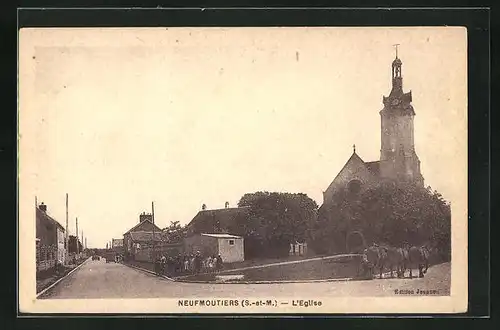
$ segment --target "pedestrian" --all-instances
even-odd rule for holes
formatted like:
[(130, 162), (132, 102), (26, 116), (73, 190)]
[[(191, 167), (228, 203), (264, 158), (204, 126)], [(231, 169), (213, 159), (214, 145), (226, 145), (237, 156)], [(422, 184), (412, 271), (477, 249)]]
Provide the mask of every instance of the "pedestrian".
[(195, 256), (194, 261), (194, 271), (195, 273), (199, 273), (201, 271), (202, 261), (201, 253), (198, 251)]
[(176, 274), (180, 274), (182, 270), (182, 265), (181, 256), (179, 253), (176, 258), (175, 256), (175, 270)]
[(207, 264), (208, 272), (213, 272), (214, 266), (215, 266), (214, 263), (214, 258), (213, 258), (209, 256), (207, 259), (208, 263)]
[(183, 261), (184, 268), (184, 272), (186, 272), (186, 274), (189, 270), (189, 258), (188, 256), (184, 256), (184, 263)]
[(190, 258), (190, 262), (189, 269), (191, 273), (194, 273), (195, 269), (195, 256), (191, 254)]
[(171, 256), (167, 256), (166, 261), (167, 274), (170, 276), (171, 276), (175, 275), (173, 273), (174, 264), (173, 266), (173, 260)]
[(165, 255), (162, 255), (160, 260), (161, 266), (161, 274), (164, 275), (165, 273), (166, 263), (166, 259)]
[(154, 262), (153, 260), (154, 271), (157, 276), (159, 272), (159, 262), (158, 257), (155, 257), (153, 258)]
[(216, 267), (217, 271), (221, 271), (223, 268), (223, 261), (221, 255), (219, 254), (216, 259)]
[(205, 257), (207, 258), (203, 259), (202, 263), (202, 267), (205, 272), (207, 272), (209, 267), (208, 266), (209, 261), (209, 257)]

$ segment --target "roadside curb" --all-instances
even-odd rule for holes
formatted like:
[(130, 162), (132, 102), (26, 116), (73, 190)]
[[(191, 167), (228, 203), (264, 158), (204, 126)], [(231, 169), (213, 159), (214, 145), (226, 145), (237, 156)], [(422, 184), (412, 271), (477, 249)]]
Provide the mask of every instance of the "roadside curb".
[(54, 287), (59, 283), (70, 275), (77, 270), (91, 259), (89, 257), (79, 265), (73, 269), (64, 276), (62, 277), (52, 284), (35, 295), (37, 299), (45, 293)]
[(131, 268), (144, 272), (149, 274), (154, 275), (157, 277), (163, 278), (173, 282), (177, 280), (164, 275), (159, 275), (154, 272), (147, 269), (131, 265), (126, 263), (121, 263), (124, 265)]
[[(334, 278), (314, 280), (285, 280), (281, 281), (277, 280), (273, 281), (247, 281), (227, 282), (205, 281), (192, 281), (180, 279), (173, 279), (174, 281), (184, 283), (212, 284), (282, 284), (305, 283), (314, 283), (337, 282), (360, 281), (365, 281), (380, 280), (377, 276), (371, 279), (363, 278), (356, 278), (350, 277), (348, 278)], [(383, 279), (397, 279), (397, 277), (392, 278), (388, 277), (391, 273), (383, 273)]]
[(277, 280), (275, 281), (249, 281), (227, 282), (201, 281), (174, 280), (177, 282), (184, 283), (212, 284), (237, 284), (235, 285), (242, 284), (282, 284), (305, 283), (313, 283), (336, 282), (344, 282), (358, 280), (353, 278), (330, 278), (332, 279), (312, 280), (285, 280), (281, 281)]

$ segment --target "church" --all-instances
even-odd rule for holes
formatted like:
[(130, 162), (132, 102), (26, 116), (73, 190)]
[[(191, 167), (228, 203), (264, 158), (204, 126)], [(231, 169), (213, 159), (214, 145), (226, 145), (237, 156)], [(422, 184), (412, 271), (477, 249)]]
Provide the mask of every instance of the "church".
[(415, 111), (411, 103), (412, 99), (411, 91), (406, 93), (403, 89), (402, 62), (398, 57), (396, 47), (396, 56), (392, 64), (392, 89), (388, 97), (383, 96), (383, 109), (379, 112), (381, 120), (381, 139), (380, 160), (365, 162), (356, 152), (355, 144), (353, 148), (353, 153), (339, 173), (323, 193), (323, 207), (327, 207), (332, 204), (334, 195), (340, 190), (346, 189), (350, 193), (355, 194), (386, 181), (392, 181), (417, 184), (415, 185), (424, 187), (424, 180), (420, 170), (420, 161), (415, 150), (414, 139), (414, 123)]

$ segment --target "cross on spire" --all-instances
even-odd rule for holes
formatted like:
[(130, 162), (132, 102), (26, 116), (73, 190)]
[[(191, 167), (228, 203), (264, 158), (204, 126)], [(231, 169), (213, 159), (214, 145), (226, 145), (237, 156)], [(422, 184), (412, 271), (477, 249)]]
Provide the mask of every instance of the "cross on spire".
[(393, 46), (395, 47), (396, 57), (397, 59), (398, 57), (398, 46), (401, 44), (394, 44)]
[(353, 144), (353, 153), (356, 153), (356, 146), (357, 145)]

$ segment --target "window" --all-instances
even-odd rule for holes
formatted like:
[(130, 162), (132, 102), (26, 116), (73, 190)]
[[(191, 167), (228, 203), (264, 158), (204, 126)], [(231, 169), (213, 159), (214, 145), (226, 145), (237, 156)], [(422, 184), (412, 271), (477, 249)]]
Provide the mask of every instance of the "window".
[(348, 187), (348, 191), (353, 194), (356, 194), (360, 192), (361, 191), (361, 187), (362, 185), (361, 181), (357, 180), (353, 180), (349, 182)]
[(234, 240), (229, 240), (229, 245), (234, 245)]

